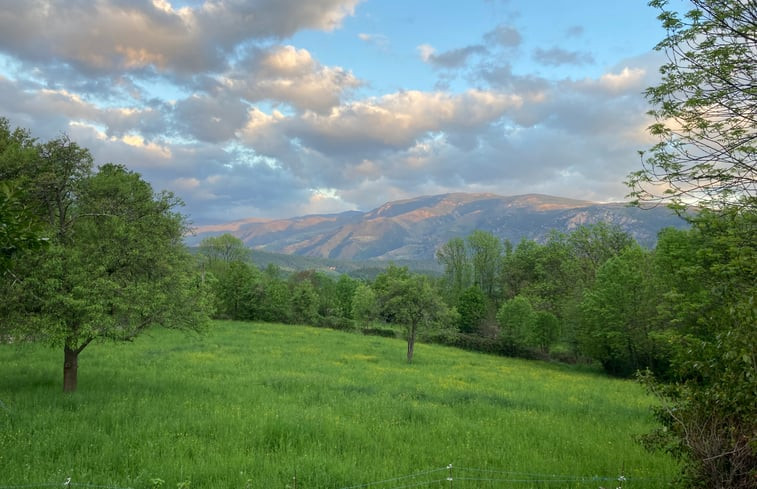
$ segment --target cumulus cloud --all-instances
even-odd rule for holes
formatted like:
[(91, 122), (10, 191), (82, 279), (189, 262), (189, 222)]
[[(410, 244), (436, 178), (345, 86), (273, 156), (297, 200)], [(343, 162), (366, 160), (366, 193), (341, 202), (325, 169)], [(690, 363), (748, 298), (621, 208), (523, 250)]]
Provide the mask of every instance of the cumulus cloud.
[(222, 70), (227, 62), (227, 57), (240, 44), (250, 40), (283, 39), (305, 28), (328, 30), (336, 29), (345, 17), (352, 15), (359, 0), (316, 0), (305, 2), (294, 0), (262, 0), (254, 2), (239, 2), (228, 0), (208, 1), (197, 7), (172, 8), (167, 1), (120, 2), (113, 0), (101, 0), (92, 4), (88, 2), (57, 2), (50, 0), (39, 0), (32, 2), (13, 2), (4, 6), (0, 21), (0, 45), (5, 53), (33, 63), (66, 63), (89, 75), (106, 74), (113, 70), (136, 71), (151, 67), (160, 72), (191, 73)]
[(287, 103), (299, 110), (313, 110), (317, 112), (326, 112), (340, 103), (343, 94), (363, 85), (351, 72), (338, 67), (326, 67), (317, 62), (306, 49), (298, 49), (290, 45), (273, 47), (266, 49), (255, 49), (236, 65), (234, 69), (224, 76), (223, 82), (228, 89), (245, 99), (254, 102), (268, 100)]
[(517, 106), (522, 102), (518, 97), (492, 92), (472, 90), (456, 96), (445, 92), (432, 92), (408, 91), (391, 94), (375, 99), (347, 104), (324, 116), (307, 112), (296, 125), (295, 135), (304, 143), (323, 153), (336, 154), (346, 151), (353, 152), (357, 148), (365, 148), (367, 152), (395, 148), (405, 148), (425, 133), (443, 130), (462, 130), (486, 125), (502, 116), (506, 110)]

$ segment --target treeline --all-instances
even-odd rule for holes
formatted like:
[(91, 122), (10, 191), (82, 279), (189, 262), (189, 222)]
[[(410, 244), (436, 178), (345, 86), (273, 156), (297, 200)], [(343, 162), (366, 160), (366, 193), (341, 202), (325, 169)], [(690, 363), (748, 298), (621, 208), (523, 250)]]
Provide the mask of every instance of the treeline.
[(672, 377), (670, 359), (674, 352), (673, 338), (714, 338), (740, 293), (747, 293), (755, 285), (755, 214), (747, 212), (718, 212), (704, 212), (692, 218), (689, 230), (665, 229), (660, 234), (656, 249), (644, 249), (618, 227), (602, 224), (579, 227), (571, 233), (553, 233), (545, 243), (524, 240), (516, 245), (481, 230), (464, 237), (454, 238), (438, 249), (436, 256), (445, 271), (441, 278), (412, 273), (405, 267), (390, 266), (372, 281), (342, 275), (337, 279), (313, 270), (285, 274), (273, 265), (260, 270), (249, 261), (249, 252), (241, 241), (229, 235), (204, 239), (199, 249), (205, 281), (215, 293), (217, 317), (305, 324), (391, 335), (404, 333), (409, 341), (409, 360), (416, 335), (423, 340), (504, 355), (575, 361), (596, 361), (611, 375), (628, 376), (646, 368), (664, 378)]

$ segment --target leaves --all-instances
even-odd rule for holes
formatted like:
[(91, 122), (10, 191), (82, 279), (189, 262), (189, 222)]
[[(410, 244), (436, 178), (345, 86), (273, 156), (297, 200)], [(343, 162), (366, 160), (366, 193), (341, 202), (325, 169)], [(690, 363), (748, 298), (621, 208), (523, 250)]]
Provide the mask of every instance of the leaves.
[(632, 188), (631, 195), (639, 203), (667, 202), (676, 205), (698, 205), (718, 208), (724, 205), (754, 206), (757, 195), (757, 134), (755, 114), (757, 110), (757, 33), (757, 3), (720, 0), (691, 0), (694, 7), (681, 18), (679, 13), (668, 9), (668, 1), (650, 1), (651, 6), (661, 10), (659, 19), (669, 35), (658, 44), (657, 49), (665, 52), (668, 60), (660, 69), (662, 77), (659, 85), (647, 89), (645, 95), (654, 108), (650, 113), (656, 120), (647, 130), (660, 141), (642, 156), (642, 170), (629, 175), (627, 183)]

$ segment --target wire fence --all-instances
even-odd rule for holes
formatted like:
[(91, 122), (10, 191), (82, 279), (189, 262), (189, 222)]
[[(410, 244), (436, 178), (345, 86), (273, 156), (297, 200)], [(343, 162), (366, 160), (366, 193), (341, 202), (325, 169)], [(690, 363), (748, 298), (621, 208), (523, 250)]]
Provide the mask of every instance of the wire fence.
[[(629, 477), (623, 474), (615, 476), (586, 476), (516, 472), (504, 470), (462, 467), (456, 467), (451, 464), (444, 467), (417, 472), (401, 476), (349, 486), (329, 489), (406, 489), (422, 487), (444, 489), (515, 489), (538, 488), (560, 489), (564, 488), (577, 489), (644, 489), (650, 485), (661, 486), (670, 481), (657, 478), (645, 478)], [(0, 485), (0, 489), (38, 489), (50, 487), (76, 488), (129, 489), (134, 488), (73, 481), (70, 477), (63, 481), (16, 485)], [(254, 486), (254, 481), (249, 481), (245, 486), (237, 489), (244, 489)], [(282, 483), (281, 487), (298, 488), (295, 477), (295, 487)], [(179, 485), (188, 489), (191, 484), (187, 482)], [(299, 489), (315, 489), (301, 486)], [(227, 489), (236, 489), (232, 485)], [(155, 488), (163, 486), (155, 484)]]

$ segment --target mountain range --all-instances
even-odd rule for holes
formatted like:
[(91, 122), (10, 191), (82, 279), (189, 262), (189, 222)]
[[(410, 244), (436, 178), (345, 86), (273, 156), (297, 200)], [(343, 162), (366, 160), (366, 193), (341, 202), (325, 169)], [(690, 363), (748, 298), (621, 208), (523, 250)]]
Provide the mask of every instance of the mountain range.
[(664, 206), (644, 210), (622, 203), (600, 203), (536, 194), (510, 196), (476, 193), (451, 193), (389, 202), (368, 212), (350, 211), (334, 214), (311, 215), (282, 219), (261, 219), (255, 218), (198, 227), (187, 240), (190, 245), (196, 244), (206, 237), (229, 233), (239, 238), (250, 248), (269, 252), (341, 260), (433, 260), (436, 249), (453, 237), (465, 237), (475, 230), (483, 230), (516, 244), (525, 238), (543, 243), (552, 230), (567, 233), (579, 226), (603, 222), (618, 226), (631, 235), (643, 246), (654, 247), (658, 231), (666, 227), (686, 228), (686, 222)]

